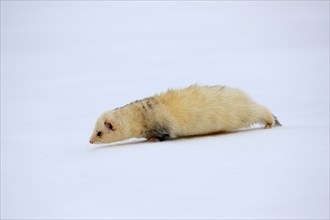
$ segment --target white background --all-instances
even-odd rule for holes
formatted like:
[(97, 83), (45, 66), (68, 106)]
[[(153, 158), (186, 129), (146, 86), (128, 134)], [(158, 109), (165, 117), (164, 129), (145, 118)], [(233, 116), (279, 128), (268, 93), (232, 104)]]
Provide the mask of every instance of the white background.
[[(329, 1), (209, 1), (205, 2), (197, 1), (96, 1), (1, 1), (1, 219), (93, 218), (254, 218), (271, 219), (287, 218), (312, 219), (329, 218)], [(256, 129), (229, 134), (176, 140), (159, 143), (147, 143), (141, 140), (102, 146), (90, 145), (88, 141), (96, 119), (102, 112), (171, 88), (180, 88), (195, 83), (210, 85), (225, 85), (240, 88), (260, 103), (272, 110), (284, 126), (270, 130)]]

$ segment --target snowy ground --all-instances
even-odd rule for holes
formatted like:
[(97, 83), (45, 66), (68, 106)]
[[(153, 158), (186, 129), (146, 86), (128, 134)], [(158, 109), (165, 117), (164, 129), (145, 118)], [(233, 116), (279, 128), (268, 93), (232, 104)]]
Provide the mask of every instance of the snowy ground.
[[(70, 1), (1, 1), (1, 219), (100, 218), (217, 218), (325, 219), (329, 218), (329, 1), (232, 1), (185, 2), (145, 1), (140, 2), (128, 1)], [(104, 111), (167, 89), (186, 86), (194, 83), (211, 85), (222, 84), (243, 89), (256, 100), (272, 110), (285, 127), (267, 130), (257, 129), (229, 134), (176, 140), (159, 143), (148, 143), (138, 140), (113, 145), (97, 146), (87, 143), (96, 118)]]

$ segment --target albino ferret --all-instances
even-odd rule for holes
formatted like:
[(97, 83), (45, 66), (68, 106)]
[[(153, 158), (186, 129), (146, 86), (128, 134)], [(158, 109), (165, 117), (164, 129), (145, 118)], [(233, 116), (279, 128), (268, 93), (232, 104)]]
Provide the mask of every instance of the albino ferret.
[(137, 101), (116, 109), (105, 112), (97, 119), (95, 127), (90, 139), (90, 143), (109, 143), (130, 138), (145, 138), (149, 140), (159, 141), (188, 136), (202, 135), (220, 132), (228, 132), (251, 126), (256, 123), (261, 124), (268, 128), (281, 125), (275, 116), (265, 107), (257, 103), (240, 90), (224, 86), (205, 86), (193, 85), (186, 88), (178, 90), (168, 90), (167, 92)]

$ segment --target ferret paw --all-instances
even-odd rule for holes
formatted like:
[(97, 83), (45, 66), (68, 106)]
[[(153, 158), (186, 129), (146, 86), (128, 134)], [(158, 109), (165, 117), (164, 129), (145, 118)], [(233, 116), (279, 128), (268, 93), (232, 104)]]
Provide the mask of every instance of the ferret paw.
[(160, 142), (160, 140), (156, 137), (151, 137), (146, 140), (149, 142)]
[(265, 127), (263, 128), (268, 129), (273, 127), (273, 124), (269, 123), (266, 123)]

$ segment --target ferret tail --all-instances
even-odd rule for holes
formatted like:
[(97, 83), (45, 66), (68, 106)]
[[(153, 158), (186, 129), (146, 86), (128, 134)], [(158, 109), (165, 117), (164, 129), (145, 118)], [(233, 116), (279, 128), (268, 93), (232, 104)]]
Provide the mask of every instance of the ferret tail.
[(280, 123), (275, 115), (273, 115), (273, 117), (275, 121), (275, 125), (273, 126), (279, 127), (277, 126), (282, 126), (282, 124)]

